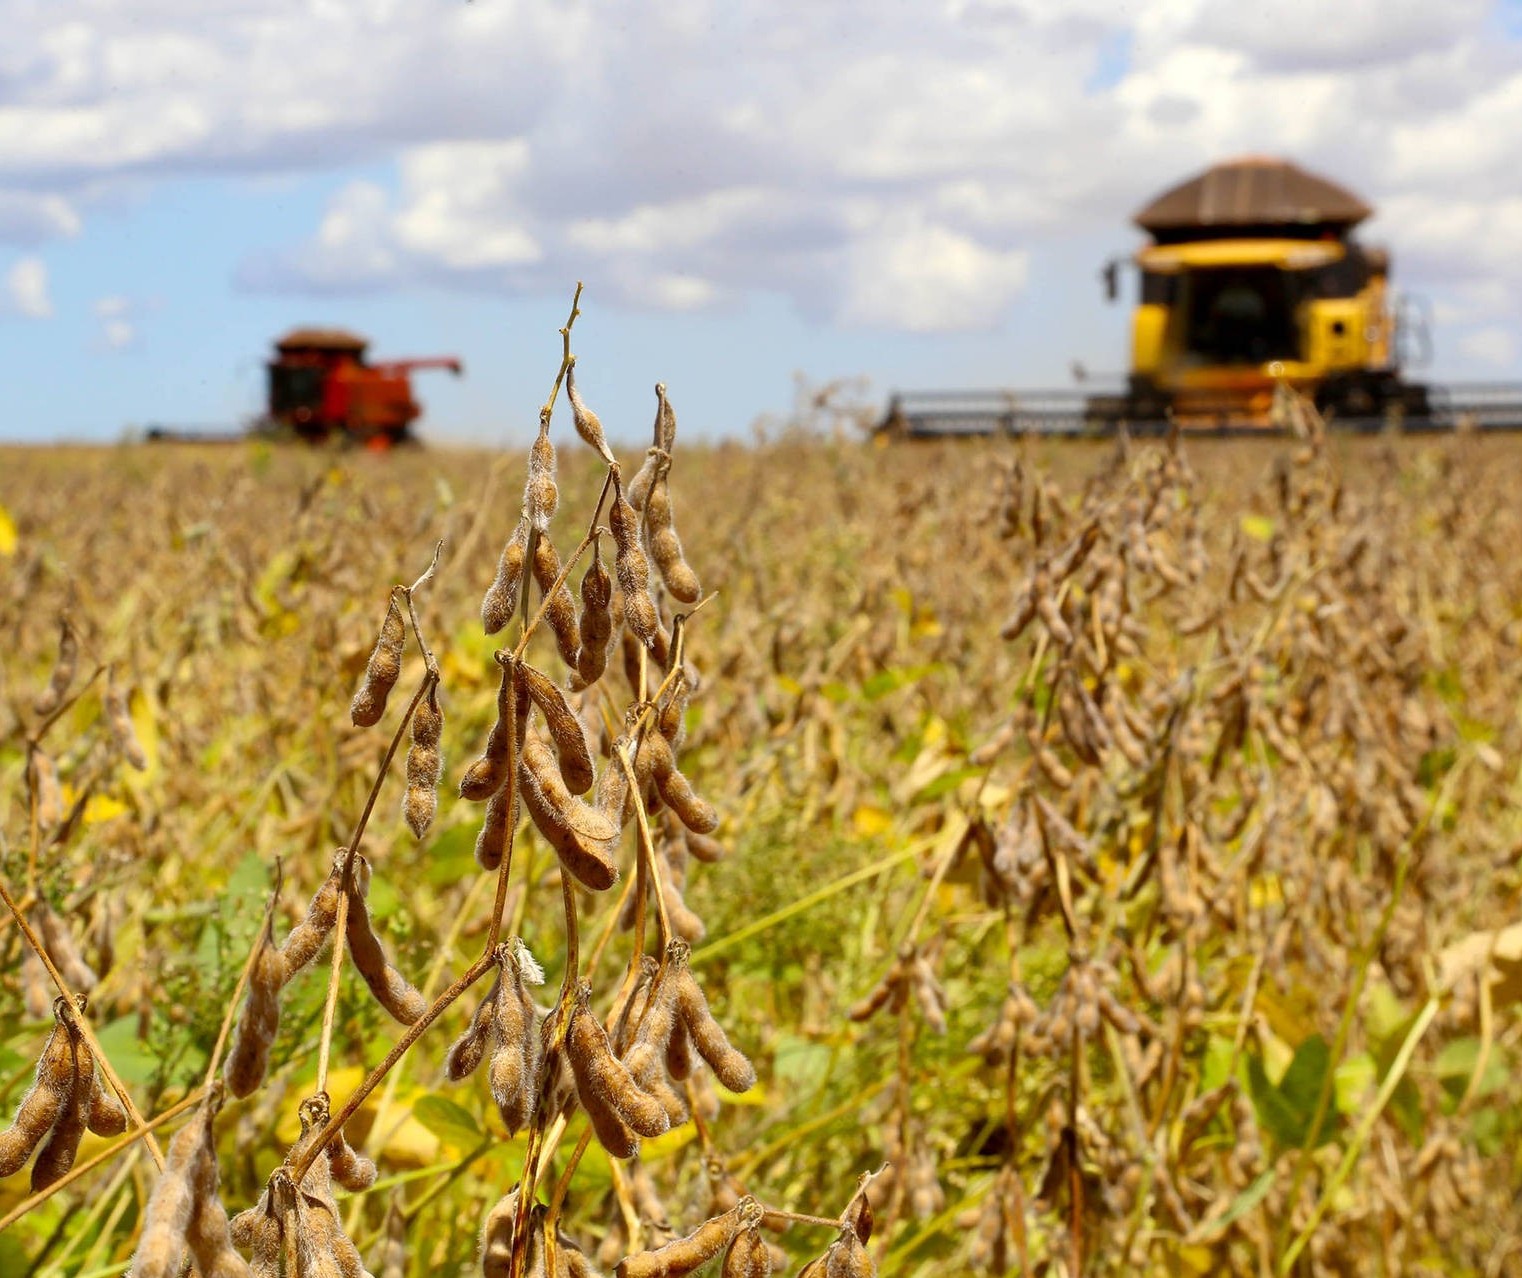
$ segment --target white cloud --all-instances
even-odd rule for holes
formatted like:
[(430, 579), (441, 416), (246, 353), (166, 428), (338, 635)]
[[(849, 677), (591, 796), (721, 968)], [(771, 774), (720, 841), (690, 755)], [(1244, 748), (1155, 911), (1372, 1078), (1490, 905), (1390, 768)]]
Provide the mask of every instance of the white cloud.
[(137, 335), (137, 326), (134, 316), (137, 308), (131, 298), (114, 293), (97, 299), (92, 307), (92, 312), (100, 322), (99, 338), (104, 347), (113, 351), (125, 350), (135, 343)]
[(1127, 237), (1123, 220), (1153, 193), (1224, 156), (1252, 150), (1286, 154), (1344, 181), (1377, 205), (1398, 264), (1445, 305), (1464, 306), (1463, 287), (1491, 278), (1522, 288), (1522, 208), (1513, 192), (1522, 152), (1522, 46), (1503, 36), (1486, 0), (1348, 0), (1330, 9), (1312, 0), (1233, 6), (1217, 0), (1160, 0), (1122, 10), (1110, 0), (959, 0), (889, 7), (848, 0), (779, 7), (768, 0), (682, 0), (623, 15), (585, 0), (454, 0), (444, 6), (380, 0), (86, 0), (64, 7), (0, 0), (7, 28), (0, 64), (0, 241), (23, 243), (74, 233), (114, 185), (220, 173), (255, 179), (359, 167), (298, 242), (264, 245), (239, 271), (246, 287), (322, 292), (437, 286), (490, 290), (557, 290), (579, 277), (606, 299), (676, 311), (726, 306), (757, 290), (784, 295), (807, 314), (841, 323), (927, 329), (989, 326), (1021, 295), (1030, 261), (1072, 235)]
[(45, 263), (37, 256), (27, 256), (19, 259), (11, 266), (4, 279), (3, 302), (0, 309), (27, 318), (50, 318), (54, 312), (50, 295), (48, 271)]

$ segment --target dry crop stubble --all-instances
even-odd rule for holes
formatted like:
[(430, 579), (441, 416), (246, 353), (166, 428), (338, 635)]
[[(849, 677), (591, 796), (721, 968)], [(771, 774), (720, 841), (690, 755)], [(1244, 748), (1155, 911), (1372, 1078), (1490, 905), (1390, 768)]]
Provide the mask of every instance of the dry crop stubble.
[[(819, 1210), (818, 1193), (890, 1158), (868, 1247), (896, 1274), (1072, 1267), (1091, 1273), (1261, 1270), (1504, 1273), (1515, 1258), (1514, 942), (1519, 601), (1513, 444), (1505, 440), (1263, 442), (1051, 448), (1017, 444), (875, 450), (788, 437), (755, 451), (679, 443), (669, 481), (684, 550), (715, 597), (686, 639), (694, 675), (679, 768), (721, 818), (711, 844), (652, 812), (644, 951), (661, 955), (657, 905), (687, 904), (707, 927), (691, 961), (725, 1031), (754, 1058), (762, 1083), (713, 1119), (646, 1142), (632, 1168), (589, 1148), (564, 1186), (558, 1228), (602, 1269), (735, 1206), (711, 1196), (729, 1177), (776, 1209)], [(516, 518), (526, 447), (506, 471), (437, 451), (401, 466), (283, 453), (22, 454), (1, 496), (20, 533), (0, 589), (8, 633), (3, 872), (30, 920), (44, 902), (99, 983), (89, 1013), (144, 1116), (195, 1093), (257, 928), (275, 856), (286, 868), (273, 934), (298, 927), (366, 797), (423, 663), (409, 646), (382, 722), (356, 733), (345, 718), (388, 604), (385, 564), (414, 565), (442, 535), (446, 554), (416, 603), (443, 677), (445, 788), (421, 845), (402, 828), (399, 757), (361, 847), (374, 866), (368, 912), (387, 959), (430, 1001), (480, 956), (494, 881), (471, 870), (483, 808), (452, 796), (497, 721), (503, 677), (492, 643), (517, 644), (520, 593), (493, 641), (470, 623)], [(506, 1141), (485, 1068), (451, 1086), (439, 1062), (486, 990), (479, 984), (441, 1015), (344, 1130), (379, 1167), (378, 1189), (339, 1199), (345, 1228), (374, 1272), (402, 1247), (403, 1278), (475, 1265), (479, 1224), (520, 1172), (527, 1140)], [(217, 1124), (222, 1199), (235, 1210), (261, 1199), (312, 1077), (331, 954), (282, 991), (281, 1022), (263, 1092), (224, 1107)], [(0, 1241), (69, 1273), (126, 1261), (153, 1177), (143, 1156), (120, 1181), (121, 1153), (20, 1216)], [(522, 934), (549, 969), (544, 1006), (565, 978), (556, 853), (519, 821), (501, 942)], [(606, 928), (638, 894), (632, 808), (612, 888), (579, 892), (579, 950), (605, 1013), (633, 937)], [(403, 1031), (347, 976), (334, 1012), (334, 1108)], [(58, 654), (61, 611), (79, 636), (71, 706), (40, 735), (61, 792), (33, 840), (26, 745)], [(15, 1115), (49, 1031), (22, 1011), (19, 928), (6, 931), (3, 1122)], [(565, 570), (603, 485), (607, 463), (564, 431), (553, 530)], [(612, 661), (613, 705), (566, 696), (585, 724), (597, 801), (640, 676)], [(113, 663), (148, 770), (131, 769), (101, 713), (102, 665)], [(675, 1033), (655, 1053), (672, 1092), (702, 1118), (714, 1092), (707, 1067), (688, 1092)], [(798, 1265), (835, 1245), (833, 1230), (797, 1225), (777, 1237)], [(570, 672), (542, 624), (522, 658), (566, 689)], [(858, 1026), (844, 1017), (902, 959), (901, 993)], [(539, 1205), (547, 1209), (585, 1124), (568, 1118)], [(703, 863), (664, 900), (676, 840)], [(29, 1198), (27, 1166), (0, 1187), (0, 1213)], [(524, 1259), (556, 1235), (525, 1210)], [(591, 547), (567, 576), (579, 612)], [(519, 580), (538, 610), (525, 539)], [(646, 696), (666, 678), (647, 648)], [(122, 562), (152, 565), (144, 581), (122, 581)], [(110, 1144), (86, 1134), (77, 1166)]]

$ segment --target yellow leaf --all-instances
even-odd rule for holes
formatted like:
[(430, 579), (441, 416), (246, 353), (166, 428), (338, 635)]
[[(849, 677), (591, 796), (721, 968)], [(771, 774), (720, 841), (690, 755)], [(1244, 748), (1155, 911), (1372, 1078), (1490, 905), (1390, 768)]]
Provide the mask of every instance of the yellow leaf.
[(1242, 531), (1251, 538), (1260, 542), (1268, 542), (1272, 540), (1275, 532), (1274, 520), (1264, 516), (1247, 515), (1242, 517), (1240, 524)]
[(128, 810), (127, 806), (115, 798), (102, 794), (94, 794), (87, 800), (83, 814), (83, 820), (86, 825), (101, 823), (125, 814)]
[(12, 518), (4, 506), (0, 504), (0, 555), (10, 556), (15, 553), (18, 543), (18, 535), (16, 527)]

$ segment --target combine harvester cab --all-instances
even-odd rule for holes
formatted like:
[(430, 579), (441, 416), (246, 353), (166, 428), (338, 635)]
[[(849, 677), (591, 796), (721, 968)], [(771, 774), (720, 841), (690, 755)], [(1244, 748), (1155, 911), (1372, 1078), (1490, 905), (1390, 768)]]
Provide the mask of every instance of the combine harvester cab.
[(1275, 392), (1281, 384), (1301, 392), (1344, 423), (1376, 426), (1396, 417), (1426, 418), (1431, 410), (1424, 387), (1403, 382), (1397, 363), (1397, 327), (1388, 289), (1389, 255), (1358, 243), (1352, 232), (1373, 210), (1346, 190), (1282, 160), (1248, 158), (1221, 164), (1155, 198), (1133, 220), (1153, 241), (1136, 255), (1141, 295), (1133, 317), (1131, 371), (1127, 393), (1118, 401), (1095, 401), (1096, 416), (1109, 421), (1175, 419), (1183, 428), (1251, 429), (1272, 426)]
[(1284, 427), (1276, 403), (1285, 389), (1305, 394), (1339, 429), (1522, 429), (1522, 387), (1511, 385), (1425, 386), (1402, 376), (1402, 352), (1429, 352), (1426, 324), (1413, 307), (1392, 304), (1388, 252), (1359, 243), (1353, 231), (1373, 210), (1348, 190), (1283, 160), (1250, 157), (1222, 163), (1156, 197), (1133, 218), (1151, 241), (1131, 258), (1111, 260), (1103, 272), (1111, 301), (1118, 295), (1121, 266), (1135, 264), (1141, 280), (1132, 326), (1130, 372), (1124, 383), (1099, 394), (1082, 389), (895, 393), (878, 430), (880, 437), (934, 438), (992, 434), (1109, 435), (1124, 426), (1135, 433), (1168, 431), (1257, 432)]

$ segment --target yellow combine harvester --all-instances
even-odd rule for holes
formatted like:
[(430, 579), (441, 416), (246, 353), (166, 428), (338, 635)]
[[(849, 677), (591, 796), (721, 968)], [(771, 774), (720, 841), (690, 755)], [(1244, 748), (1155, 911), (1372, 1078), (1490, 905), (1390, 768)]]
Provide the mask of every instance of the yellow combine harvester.
[[(895, 395), (881, 430), (913, 436), (1032, 431), (1051, 433), (1111, 433), (1123, 423), (1132, 429), (1265, 430), (1277, 425), (1276, 397), (1282, 386), (1307, 394), (1332, 420), (1366, 430), (1398, 424), (1415, 429), (1447, 428), (1465, 419), (1480, 427), (1522, 427), (1522, 387), (1475, 387), (1445, 392), (1405, 380), (1399, 367), (1402, 347), (1426, 347), (1425, 325), (1392, 305), (1387, 252), (1360, 244), (1352, 232), (1373, 210), (1345, 189), (1283, 160), (1249, 157), (1220, 164), (1156, 197), (1133, 220), (1152, 240), (1131, 258), (1140, 276), (1139, 299), (1133, 316), (1130, 371), (1126, 384), (1109, 392), (931, 392)], [(1112, 301), (1118, 293), (1121, 258), (1103, 272)]]

